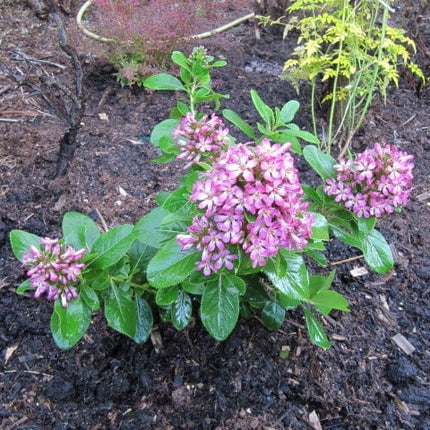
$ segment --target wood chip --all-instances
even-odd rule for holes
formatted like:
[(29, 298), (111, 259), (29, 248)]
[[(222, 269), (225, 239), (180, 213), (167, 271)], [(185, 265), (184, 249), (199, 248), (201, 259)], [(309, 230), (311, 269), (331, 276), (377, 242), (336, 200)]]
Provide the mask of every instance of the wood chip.
[(416, 349), (402, 334), (398, 333), (396, 335), (392, 337), (392, 339), (400, 349), (401, 349), (408, 355), (412, 354), (415, 350)]
[(357, 277), (367, 275), (368, 273), (367, 269), (364, 267), (357, 267), (350, 270), (350, 274), (354, 277)]
[(309, 423), (312, 427), (315, 430), (323, 430), (318, 416), (315, 410), (309, 414)]
[(12, 356), (13, 354), (17, 349), (18, 348), (18, 344), (16, 344), (12, 346), (6, 348), (4, 361), (4, 365), (5, 367), (7, 363)]
[(98, 114), (99, 119), (103, 121), (107, 121), (108, 123), (109, 119), (109, 118), (107, 114), (103, 112), (99, 113)]
[(430, 199), (430, 191), (425, 191), (427, 192), (422, 193), (416, 197), (418, 201), (419, 200), (421, 202), (426, 201), (424, 200)]

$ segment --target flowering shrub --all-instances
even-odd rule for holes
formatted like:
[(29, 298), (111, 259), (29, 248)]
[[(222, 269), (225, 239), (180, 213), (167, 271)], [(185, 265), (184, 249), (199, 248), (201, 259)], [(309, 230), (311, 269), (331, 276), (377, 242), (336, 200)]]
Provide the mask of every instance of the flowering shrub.
[[(330, 288), (336, 272), (323, 275), (310, 273), (307, 266), (309, 258), (326, 267), (325, 244), (331, 236), (361, 250), (369, 267), (382, 274), (394, 266), (390, 248), (384, 238), (375, 228), (377, 216), (407, 202), (410, 191), (412, 158), (394, 147), (377, 145), (350, 161), (338, 162), (315, 145), (318, 141), (313, 135), (300, 129), (292, 122), (299, 107), (297, 102), (291, 100), (281, 108), (270, 108), (253, 89), (251, 99), (261, 119), (256, 130), (232, 110), (224, 110), (222, 115), (251, 139), (245, 143), (236, 142), (219, 116), (197, 111), (199, 105), (214, 102), (216, 110), (223, 95), (214, 92), (210, 86), (210, 69), (226, 64), (212, 60), (200, 46), (187, 58), (180, 52), (173, 52), (172, 60), (181, 67), (180, 79), (163, 73), (147, 78), (144, 83), (147, 88), (180, 91), (185, 95), (171, 111), (171, 117), (155, 126), (150, 140), (163, 154), (155, 161), (184, 160), (186, 170), (177, 189), (157, 196), (157, 206), (134, 225), (119, 225), (102, 234), (92, 219), (76, 212), (66, 213), (62, 221), (62, 240), (41, 238), (27, 232), (15, 230), (10, 235), (12, 248), (16, 256), (28, 269), (29, 278), (18, 287), (19, 294), (33, 289), (37, 298), (46, 292), (49, 299), (55, 300), (51, 323), (54, 339), (61, 349), (69, 348), (79, 341), (89, 327), (92, 312), (103, 309), (108, 325), (139, 343), (147, 341), (156, 318), (181, 330), (187, 326), (193, 314), (194, 304), (199, 307), (199, 316), (205, 328), (217, 340), (224, 340), (230, 335), (239, 318), (256, 314), (269, 330), (282, 326), (287, 310), (302, 308), (311, 341), (322, 347), (329, 348), (329, 341), (314, 312), (328, 314), (334, 309), (347, 312), (349, 308), (345, 297)], [(300, 183), (292, 154), (303, 157), (322, 179), (322, 184), (316, 188)], [(384, 210), (366, 210), (347, 203), (357, 198), (358, 194), (369, 197), (366, 206), (379, 199), (384, 199)], [(302, 149), (300, 140), (312, 143)]]

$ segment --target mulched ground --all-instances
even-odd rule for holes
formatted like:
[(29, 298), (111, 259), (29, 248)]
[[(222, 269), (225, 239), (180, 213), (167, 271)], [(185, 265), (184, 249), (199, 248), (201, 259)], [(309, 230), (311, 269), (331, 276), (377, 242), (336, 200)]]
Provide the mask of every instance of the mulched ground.
[[(153, 341), (141, 346), (109, 329), (98, 314), (82, 342), (70, 351), (59, 351), (50, 336), (49, 323), (52, 304), (16, 295), (14, 290), (23, 278), (22, 270), (12, 256), (8, 242), (8, 232), (15, 227), (50, 237), (58, 234), (64, 212), (78, 210), (113, 225), (138, 220), (153, 204), (156, 193), (175, 187), (179, 172), (176, 164), (157, 166), (149, 161), (157, 155), (146, 139), (155, 124), (166, 117), (174, 104), (173, 95), (119, 87), (112, 76), (112, 68), (100, 59), (100, 48), (76, 31), (73, 15), (63, 16), (72, 42), (79, 47), (85, 70), (86, 112), (78, 139), (80, 144), (65, 177), (55, 178), (58, 142), (66, 128), (34, 92), (0, 75), (0, 376), (0, 428), (5, 429), (262, 429), (430, 429), (430, 347), (429, 246), (430, 86), (417, 90), (417, 83), (405, 77), (399, 89), (390, 88), (386, 106), (377, 99), (353, 145), (357, 151), (374, 142), (390, 142), (415, 155), (415, 190), (409, 206), (400, 214), (383, 220), (380, 229), (396, 250), (397, 262), (394, 270), (385, 276), (370, 274), (353, 278), (349, 270), (365, 265), (360, 259), (338, 266), (334, 288), (348, 297), (352, 310), (350, 314), (335, 313), (322, 320), (332, 342), (331, 350), (321, 350), (309, 342), (300, 312), (291, 312), (281, 330), (269, 332), (255, 319), (241, 322), (225, 343), (212, 340), (197, 321), (180, 333), (168, 325), (157, 325)], [(226, 59), (229, 65), (214, 74), (217, 90), (232, 95), (222, 106), (236, 110), (246, 119), (255, 119), (248, 92), (254, 87), (271, 106), (279, 106), (298, 95), (277, 76), (292, 44), (268, 33), (256, 42), (251, 24), (244, 24), (220, 38), (203, 41), (213, 55)], [(6, 0), (0, 3), (1, 61), (18, 75), (54, 74), (67, 83), (74, 76), (66, 56), (59, 50), (54, 23), (37, 18), (25, 2)], [(407, 26), (418, 45), (417, 59), (429, 76), (430, 17), (420, 2), (403, 2), (398, 11), (403, 26)], [(300, 94), (301, 109), (296, 122), (305, 129), (310, 124), (307, 91)], [(353, 250), (332, 244), (329, 259), (334, 262), (357, 254)], [(65, 70), (48, 63), (17, 61), (18, 50), (31, 57), (67, 66)], [(402, 335), (414, 350), (408, 354), (392, 337)]]

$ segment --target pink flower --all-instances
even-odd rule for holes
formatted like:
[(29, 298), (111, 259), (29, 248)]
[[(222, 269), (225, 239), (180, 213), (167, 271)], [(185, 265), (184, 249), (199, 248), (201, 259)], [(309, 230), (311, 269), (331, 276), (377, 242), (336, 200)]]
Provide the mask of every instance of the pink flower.
[(264, 266), (268, 259), (276, 255), (282, 247), (292, 250), (300, 250), (305, 246), (312, 232), (313, 217), (307, 212), (308, 204), (302, 200), (303, 192), (299, 182), (293, 159), (289, 153), (290, 145), (271, 144), (270, 140), (264, 139), (259, 145), (253, 146), (250, 142), (228, 147), (220, 153), (210, 169), (204, 173), (194, 185), (190, 199), (197, 202), (198, 207), (203, 211), (202, 215), (194, 218), (185, 235), (178, 235), (177, 239), (183, 250), (195, 249), (202, 252), (202, 257), (195, 267), (207, 276), (223, 268), (233, 270), (233, 261), (238, 258), (237, 251), (238, 245), (250, 257), (253, 267)]
[(401, 151), (396, 147), (387, 144), (383, 146), (377, 143), (373, 148), (369, 148), (352, 160), (342, 160), (333, 167), (338, 173), (337, 177), (327, 179), (323, 190), (329, 195), (335, 196), (335, 202), (343, 202), (346, 207), (351, 210), (359, 217), (368, 217), (372, 216), (379, 217), (393, 212), (395, 208), (407, 204), (409, 196), (413, 189), (411, 185), (413, 177), (412, 171), (414, 166), (413, 161), (413, 156)]
[(86, 265), (78, 262), (86, 251), (85, 248), (77, 251), (68, 245), (64, 253), (62, 247), (58, 239), (43, 238), (40, 241), (43, 249), (39, 249), (32, 245), (29, 251), (23, 255), (23, 263), (24, 267), (28, 268), (27, 275), (30, 280), (30, 287), (35, 290), (35, 297), (38, 298), (46, 293), (48, 300), (56, 300), (60, 298), (63, 307), (67, 307), (68, 302), (74, 298), (78, 297), (78, 292), (73, 284), (79, 281), (78, 279)]

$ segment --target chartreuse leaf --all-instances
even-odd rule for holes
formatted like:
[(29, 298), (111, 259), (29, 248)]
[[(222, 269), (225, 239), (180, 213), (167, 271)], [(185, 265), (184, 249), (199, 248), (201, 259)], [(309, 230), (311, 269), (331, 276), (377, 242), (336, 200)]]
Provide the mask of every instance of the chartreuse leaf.
[(325, 179), (335, 177), (336, 173), (333, 167), (337, 162), (334, 158), (327, 154), (323, 152), (317, 147), (313, 145), (307, 145), (303, 150), (303, 155), (306, 160), (322, 179)]
[(61, 300), (56, 300), (50, 324), (54, 340), (60, 349), (68, 349), (75, 345), (80, 340), (87, 330), (89, 326), (91, 318), (91, 310), (79, 297), (70, 301), (65, 309), (61, 304)]
[(239, 314), (239, 292), (237, 288), (229, 282), (229, 278), (223, 277), (221, 274), (215, 281), (208, 282), (202, 296), (200, 310), (200, 316), (203, 324), (211, 336), (220, 341), (225, 340), (230, 334), (234, 328), (237, 322)]
[(64, 215), (62, 223), (62, 229), (65, 242), (77, 250), (84, 248), (91, 250), (93, 244), (100, 235), (100, 231), (96, 223), (89, 217), (80, 213), (74, 212), (69, 212)]
[(223, 113), (223, 117), (234, 125), (241, 131), (249, 137), (254, 140), (256, 139), (255, 133), (252, 127), (247, 123), (235, 112), (229, 109), (224, 109), (222, 113)]
[(176, 238), (172, 238), (161, 248), (148, 264), (147, 277), (150, 284), (156, 288), (166, 288), (173, 285), (178, 284), (188, 277), (195, 269), (195, 265), (200, 257), (200, 253), (194, 250), (182, 251), (181, 246), (177, 243)]
[(95, 257), (91, 262), (92, 266), (102, 269), (104, 269), (113, 265), (119, 261), (133, 244), (135, 237), (132, 225), (125, 224), (116, 227), (103, 234), (95, 241), (91, 250)]
[(143, 86), (150, 89), (157, 90), (175, 90), (184, 91), (186, 90), (181, 81), (177, 78), (172, 75), (165, 73), (159, 73), (161, 74), (156, 74), (149, 77), (143, 81)]
[(359, 234), (360, 248), (363, 252), (364, 257), (370, 268), (378, 273), (385, 273), (393, 267), (394, 262), (391, 250), (383, 235), (378, 231), (374, 229), (368, 234)]
[(314, 275), (310, 276), (310, 281), (309, 285), (310, 289), (310, 297), (311, 299), (317, 294), (322, 291), (327, 290), (329, 289), (333, 281), (336, 271), (332, 270), (328, 276), (318, 275)]
[(40, 246), (40, 238), (36, 235), (20, 230), (12, 230), (10, 233), (10, 241), (13, 253), (20, 262), (24, 262), (22, 258), (25, 253), (29, 251), (31, 245), (33, 245), (37, 248), (41, 247)]
[(172, 55), (171, 56), (172, 61), (176, 63), (176, 64), (189, 71), (189, 66), (187, 58), (182, 52), (178, 51), (173, 51)]
[(321, 324), (313, 314), (310, 310), (303, 306), (303, 310), (305, 315), (306, 323), (309, 335), (312, 342), (319, 346), (323, 348), (330, 348), (330, 343), (324, 330)]
[(271, 301), (267, 301), (263, 308), (261, 315), (261, 319), (264, 326), (270, 330), (275, 330), (279, 328), (283, 324), (285, 317), (285, 308), (281, 306), (278, 302), (274, 300), (269, 300)]
[(191, 318), (192, 314), (192, 302), (190, 297), (184, 290), (180, 290), (175, 301), (173, 303), (171, 309), (171, 320), (173, 325), (177, 330), (181, 330), (185, 328), (188, 324)]
[(322, 306), (325, 310), (321, 313), (327, 314), (333, 309), (340, 310), (344, 312), (349, 312), (349, 306), (347, 300), (340, 294), (335, 291), (331, 290), (322, 290), (314, 296), (312, 298), (309, 302), (316, 306)]

